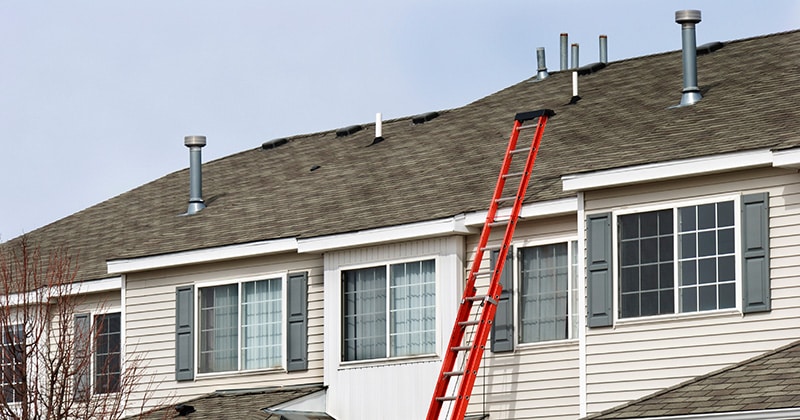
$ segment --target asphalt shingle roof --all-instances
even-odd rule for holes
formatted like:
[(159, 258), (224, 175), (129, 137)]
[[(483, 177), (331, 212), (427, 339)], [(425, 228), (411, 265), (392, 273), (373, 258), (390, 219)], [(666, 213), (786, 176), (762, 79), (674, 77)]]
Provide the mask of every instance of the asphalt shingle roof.
[[(267, 413), (263, 409), (272, 407), (324, 390), (325, 386), (319, 385), (269, 388), (260, 390), (224, 391), (216, 392), (150, 412), (145, 415), (135, 418), (142, 420), (159, 420), (176, 418), (192, 420), (216, 420), (220, 419), (259, 420), (277, 419), (281, 417)], [(194, 411), (181, 416), (174, 407), (180, 404), (193, 407)], [(326, 415), (312, 415), (298, 418), (317, 419), (321, 420), (333, 418)]]
[(551, 200), (572, 195), (561, 190), (562, 175), (751, 149), (795, 146), (800, 143), (800, 70), (800, 30), (727, 43), (722, 49), (698, 58), (699, 84), (705, 97), (694, 106), (670, 109), (680, 101), (682, 78), (681, 52), (677, 51), (613, 62), (597, 73), (580, 77), (580, 102), (567, 106), (571, 93), (571, 72), (553, 72), (545, 81), (526, 80), (460, 108), (440, 112), (440, 117), (416, 126), (407, 118), (383, 122), (384, 141), (371, 146), (375, 132), (371, 126), (350, 136), (339, 137), (332, 131), (290, 137), (287, 144), (265, 151), (259, 147), (203, 164), (204, 194), (208, 207), (195, 216), (185, 217), (188, 197), (188, 169), (180, 170), (29, 233), (29, 237), (44, 248), (63, 246), (80, 257), (78, 279), (105, 278), (107, 260), (160, 254), (287, 237), (306, 238), (434, 219), (485, 209), (492, 191), (515, 113), (551, 107), (558, 114), (548, 123), (527, 201)]
[(587, 418), (592, 420), (629, 419), (651, 417), (782, 409), (800, 407), (800, 341), (741, 363), (681, 384), (628, 404)]

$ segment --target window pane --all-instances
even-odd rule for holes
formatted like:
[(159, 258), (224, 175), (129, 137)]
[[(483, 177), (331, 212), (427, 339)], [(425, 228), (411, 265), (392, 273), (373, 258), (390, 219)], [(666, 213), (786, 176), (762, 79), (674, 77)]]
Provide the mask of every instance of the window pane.
[(734, 226), (734, 205), (733, 201), (728, 201), (726, 202), (718, 203), (717, 206), (717, 226), (721, 227)]
[(621, 270), (621, 292), (625, 293), (630, 292), (635, 292), (640, 289), (639, 278), (639, 267), (636, 266), (632, 267), (626, 267)]
[(644, 316), (656, 315), (660, 313), (659, 310), (659, 295), (657, 291), (651, 292), (645, 292), (641, 293), (641, 315)]
[(734, 237), (734, 228), (729, 228), (727, 229), (722, 229), (718, 231), (718, 253), (723, 254), (734, 253), (735, 246)]
[(697, 227), (698, 230), (707, 229), (712, 229), (716, 227), (716, 204), (705, 204), (697, 207), (698, 222)]
[(717, 240), (716, 235), (716, 231), (707, 231), (705, 232), (699, 232), (697, 237), (698, 243), (698, 256), (701, 257), (715, 255), (717, 254), (716, 249), (716, 244)]
[(620, 226), (620, 235), (621, 239), (639, 238), (639, 232), (638, 225), (639, 227), (638, 217), (635, 215), (629, 215), (625, 216), (619, 216)]
[(735, 283), (728, 283), (719, 285), (719, 305), (720, 309), (725, 308), (735, 308)]
[(395, 357), (435, 353), (435, 260), (428, 260), (390, 265), (390, 356)]
[(697, 284), (697, 275), (696, 260), (690, 260), (688, 261), (684, 261), (680, 263), (681, 285), (683, 286), (688, 285), (692, 285)]
[(695, 207), (685, 207), (679, 209), (679, 220), (680, 232), (692, 231), (696, 230), (696, 220)]
[(242, 302), (241, 308), (242, 312), (242, 346), (241, 350), (242, 364), (242, 369), (258, 369), (280, 367), (282, 363), (282, 327), (281, 292), (282, 278), (269, 279), (243, 283)]
[(343, 316), (344, 320), (343, 337), (343, 360), (347, 361), (380, 358), (386, 357), (386, 270), (384, 266), (354, 270), (343, 271)]
[(120, 373), (121, 337), (120, 323), (121, 317), (121, 313), (111, 313), (102, 315), (95, 316), (95, 392), (102, 393), (117, 392), (119, 388)]
[(228, 371), (236, 370), (238, 366), (237, 350), (238, 344), (238, 284), (212, 287), (200, 288), (200, 341), (199, 364), (198, 369), (200, 373)]
[(709, 310), (717, 309), (717, 289), (716, 285), (708, 285), (699, 287), (699, 311)]
[(716, 258), (698, 259), (698, 281), (700, 284), (715, 283), (717, 282), (717, 275), (716, 271), (717, 263)]
[(639, 213), (640, 223), (640, 237), (649, 237), (658, 235), (658, 212), (649, 212), (645, 213)]
[(720, 282), (731, 281), (735, 281), (735, 260), (734, 256), (727, 256), (725, 257), (720, 257), (718, 260), (718, 274)]
[(693, 232), (689, 234), (681, 234), (680, 237), (681, 242), (680, 243), (679, 258), (692, 258), (697, 256), (696, 245), (696, 236)]
[(648, 265), (643, 265), (641, 268), (641, 290), (655, 290), (659, 288), (659, 276), (658, 265), (652, 264)]
[(638, 264), (640, 262), (639, 255), (639, 240), (629, 240), (621, 243), (621, 262), (623, 266), (626, 266)]
[(520, 256), (521, 262), (519, 308), (520, 326), (520, 342), (536, 342), (563, 339), (567, 338), (567, 324), (568, 314), (567, 300), (569, 283), (568, 278), (569, 270), (567, 256), (567, 243), (556, 244), (524, 248), (520, 249)]
[(697, 311), (697, 288), (682, 288), (680, 292), (681, 302), (681, 312), (692, 312)]

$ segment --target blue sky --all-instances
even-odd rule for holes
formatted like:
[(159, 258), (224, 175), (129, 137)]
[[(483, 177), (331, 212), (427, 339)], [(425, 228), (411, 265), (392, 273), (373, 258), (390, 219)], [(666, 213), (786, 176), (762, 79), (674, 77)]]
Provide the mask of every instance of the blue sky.
[(800, 0), (741, 1), (737, 0), (656, 1), (488, 1), (460, 0), (383, 2), (361, 0), (321, 1), (273, 1), (147, 0), (107, 2), (50, 0), (34, 1), (0, 0), (0, 242), (16, 237), (189, 165), (184, 135), (207, 135), (204, 162), (258, 146), (266, 140), (373, 121), (377, 111), (386, 119), (460, 106), (536, 74), (535, 48), (546, 48), (548, 69), (559, 69), (559, 33), (568, 32), (570, 43), (581, 44), (580, 63), (597, 62), (598, 35), (608, 35), (609, 61), (681, 49), (680, 26), (673, 21), (676, 9), (701, 9), (704, 18), (697, 28), (697, 43), (738, 39), (800, 28)]

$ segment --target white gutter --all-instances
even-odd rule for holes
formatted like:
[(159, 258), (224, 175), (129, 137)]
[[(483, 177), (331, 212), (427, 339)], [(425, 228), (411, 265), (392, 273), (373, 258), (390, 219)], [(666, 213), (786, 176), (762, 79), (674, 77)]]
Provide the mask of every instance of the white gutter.
[(239, 258), (288, 252), (297, 251), (297, 239), (289, 238), (211, 248), (172, 253), (168, 254), (127, 259), (111, 260), (107, 262), (108, 274), (118, 274), (180, 266), (185, 265), (221, 261)]
[(800, 148), (795, 148), (793, 149), (789, 149), (774, 151), (772, 152), (773, 156), (773, 166), (778, 167), (785, 168), (789, 168), (800, 169)]
[(51, 290), (41, 289), (25, 293), (14, 293), (7, 296), (0, 296), (0, 305), (5, 306), (17, 306), (25, 304), (38, 303), (45, 303), (43, 298), (56, 298), (60, 296), (70, 296), (111, 291), (118, 291), (122, 289), (122, 276), (115, 277), (97, 280), (93, 280), (70, 284), (66, 284), (60, 287), (52, 287)]
[(785, 409), (765, 410), (722, 413), (697, 414), (689, 415), (667, 416), (647, 417), (636, 417), (636, 420), (793, 420), (800, 419), (800, 408), (789, 408)]
[[(572, 214), (577, 212), (578, 208), (578, 198), (576, 196), (568, 198), (535, 203), (523, 205), (520, 211), (520, 219), (527, 219), (548, 216), (554, 216), (564, 214)], [(488, 211), (483, 211), (465, 214), (465, 225), (473, 227), (476, 226), (483, 226), (487, 215)], [(498, 210), (496, 217), (509, 217), (511, 210), (510, 208), (503, 208)]]
[(353, 247), (375, 245), (384, 243), (432, 237), (453, 234), (470, 234), (476, 232), (465, 225), (465, 216), (461, 215), (442, 219), (374, 229), (298, 240), (298, 253), (313, 253)]
[[(716, 173), (765, 166), (775, 166), (773, 159), (774, 153), (768, 149), (750, 151), (664, 162), (614, 169), (598, 171), (584, 174), (566, 175), (562, 177), (563, 191), (581, 191), (640, 183)], [(800, 154), (794, 156), (795, 162), (800, 163)]]

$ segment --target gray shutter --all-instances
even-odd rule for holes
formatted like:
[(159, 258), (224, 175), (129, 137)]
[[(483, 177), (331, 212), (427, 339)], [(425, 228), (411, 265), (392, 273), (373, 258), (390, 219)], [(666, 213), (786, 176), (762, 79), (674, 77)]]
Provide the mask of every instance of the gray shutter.
[(307, 340), (307, 284), (308, 276), (306, 272), (301, 273), (293, 273), (288, 276), (287, 299), (287, 343), (288, 347), (287, 352), (288, 358), (287, 371), (303, 371), (308, 369)]
[(88, 401), (91, 391), (91, 341), (92, 337), (91, 330), (91, 321), (90, 314), (86, 313), (74, 315), (74, 333), (73, 337), (74, 351), (73, 368), (75, 371), (74, 384), (75, 398), (79, 401)]
[(769, 229), (768, 225), (769, 201), (768, 192), (746, 195), (742, 196), (742, 243), (743, 265), (742, 269), (743, 277), (743, 312), (748, 313), (770, 311), (771, 307), (770, 298), (769, 243)]
[(175, 355), (176, 381), (193, 380), (194, 370), (194, 336), (193, 332), (194, 322), (194, 309), (193, 286), (180, 286), (176, 288), (176, 330)]
[[(491, 330), (491, 352), (508, 352), (514, 350), (514, 329), (513, 306), (511, 299), (513, 292), (513, 248), (509, 248), (500, 281), (502, 288), (493, 324)], [(490, 266), (493, 271), (500, 251), (492, 251), (490, 255)]]
[(613, 265), (611, 260), (612, 250), (611, 221), (611, 212), (601, 214), (594, 214), (587, 216), (586, 228), (587, 242), (587, 326), (592, 327), (600, 327), (611, 326), (613, 322), (613, 294), (612, 275)]

